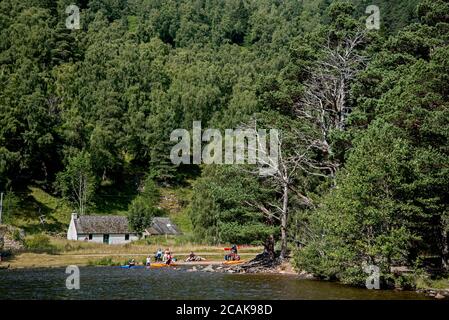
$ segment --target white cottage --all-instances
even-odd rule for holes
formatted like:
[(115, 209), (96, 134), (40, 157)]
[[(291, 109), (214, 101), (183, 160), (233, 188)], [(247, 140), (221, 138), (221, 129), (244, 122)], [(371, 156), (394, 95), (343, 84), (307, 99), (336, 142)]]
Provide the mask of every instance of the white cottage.
[(79, 215), (73, 212), (67, 234), (67, 240), (74, 240), (110, 244), (121, 244), (128, 243), (132, 241), (138, 240), (138, 234), (129, 230), (127, 217), (121, 216), (97, 216)]

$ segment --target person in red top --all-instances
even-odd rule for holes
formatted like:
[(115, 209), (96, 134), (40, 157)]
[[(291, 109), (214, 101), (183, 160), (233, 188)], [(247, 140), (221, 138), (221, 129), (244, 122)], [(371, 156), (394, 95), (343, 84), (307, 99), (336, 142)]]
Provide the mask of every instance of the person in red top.
[(167, 252), (166, 257), (166, 264), (169, 265), (170, 265), (172, 261), (172, 257), (171, 252)]

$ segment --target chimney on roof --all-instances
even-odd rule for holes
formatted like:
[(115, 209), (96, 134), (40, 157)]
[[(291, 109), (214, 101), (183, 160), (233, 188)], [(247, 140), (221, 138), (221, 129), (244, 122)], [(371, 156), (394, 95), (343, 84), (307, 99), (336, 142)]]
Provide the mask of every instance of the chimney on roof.
[(73, 212), (72, 215), (72, 220), (74, 220), (78, 219), (78, 214), (75, 212)]

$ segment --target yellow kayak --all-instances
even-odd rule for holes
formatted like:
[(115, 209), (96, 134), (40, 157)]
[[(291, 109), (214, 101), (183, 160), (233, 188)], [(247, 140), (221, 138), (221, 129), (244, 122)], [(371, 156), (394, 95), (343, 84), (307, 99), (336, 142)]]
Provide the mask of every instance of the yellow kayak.
[(177, 266), (176, 263), (172, 263), (169, 265), (168, 265), (164, 263), (152, 263), (150, 266), (150, 268), (155, 268), (170, 267)]
[(246, 262), (243, 260), (235, 260), (233, 261), (227, 261), (223, 262), (223, 264), (230, 265), (238, 264)]

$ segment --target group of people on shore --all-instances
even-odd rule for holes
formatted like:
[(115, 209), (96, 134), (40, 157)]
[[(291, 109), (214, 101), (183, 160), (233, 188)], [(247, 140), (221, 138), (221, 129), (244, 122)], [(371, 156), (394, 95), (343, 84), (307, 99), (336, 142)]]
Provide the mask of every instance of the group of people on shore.
[[(173, 262), (177, 259), (173, 257), (171, 252), (169, 248), (165, 249), (165, 251), (162, 251), (162, 249), (160, 247), (156, 252), (154, 256), (155, 261), (158, 262), (163, 262), (169, 265)], [(148, 255), (147, 262), (150, 257)]]
[[(162, 262), (168, 265), (169, 265), (176, 261), (176, 258), (173, 257), (171, 252), (170, 249), (166, 249), (164, 252), (159, 248), (155, 254), (154, 257), (154, 261), (157, 262)], [(145, 262), (145, 266), (150, 267), (152, 262), (151, 261), (151, 255), (147, 255)], [(137, 265), (135, 259), (131, 259), (127, 262), (129, 267), (133, 267)]]
[(236, 261), (240, 260), (240, 256), (238, 254), (238, 250), (237, 245), (232, 245), (231, 249), (230, 250), (230, 254), (225, 255), (224, 259), (226, 260), (224, 261)]
[[(169, 248), (165, 249), (164, 251), (159, 247), (154, 256), (154, 262), (161, 262), (169, 265), (176, 261), (176, 258), (173, 257), (172, 253)], [(225, 255), (224, 259), (227, 261), (233, 261), (240, 260), (240, 256), (238, 254), (238, 250), (236, 245), (234, 245), (229, 249), (224, 250), (230, 250), (229, 254)], [(189, 256), (185, 260), (185, 262), (193, 262), (202, 261), (206, 259), (198, 256), (191, 250)], [(151, 257), (152, 256), (148, 255), (145, 261), (145, 266), (150, 267), (151, 265)], [(132, 267), (136, 265), (135, 258), (128, 261), (128, 266)]]
[(185, 260), (185, 262), (194, 262), (207, 260), (205, 258), (198, 256), (192, 251), (191, 251), (189, 255)]

